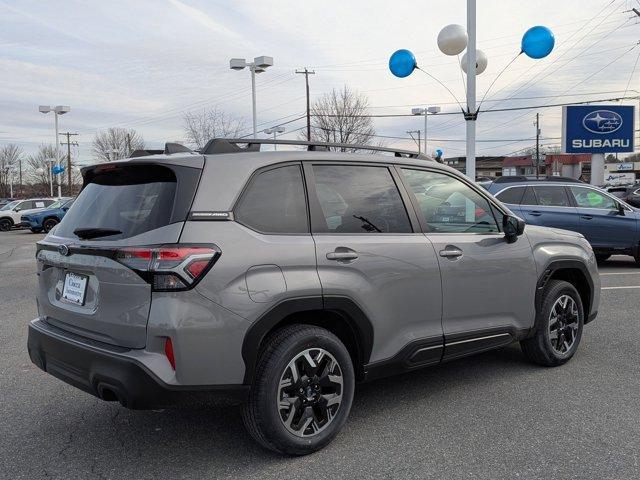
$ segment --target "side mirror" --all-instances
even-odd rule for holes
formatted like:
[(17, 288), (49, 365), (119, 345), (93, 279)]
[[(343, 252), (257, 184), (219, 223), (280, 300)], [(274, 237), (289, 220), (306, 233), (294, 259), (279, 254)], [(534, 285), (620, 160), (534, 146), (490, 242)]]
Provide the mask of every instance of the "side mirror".
[(625, 209), (621, 203), (617, 203), (618, 210), (618, 214), (622, 216), (626, 215), (625, 214)]
[(67, 212), (69, 209), (69, 207), (64, 207), (63, 206), (62, 211)]
[(18, 207), (17, 207), (13, 210), (16, 212), (20, 212), (22, 209)]
[(516, 241), (518, 236), (523, 235), (525, 227), (525, 222), (521, 218), (514, 216), (508, 215), (504, 215), (503, 220), (503, 230), (506, 238), (509, 243), (512, 243)]

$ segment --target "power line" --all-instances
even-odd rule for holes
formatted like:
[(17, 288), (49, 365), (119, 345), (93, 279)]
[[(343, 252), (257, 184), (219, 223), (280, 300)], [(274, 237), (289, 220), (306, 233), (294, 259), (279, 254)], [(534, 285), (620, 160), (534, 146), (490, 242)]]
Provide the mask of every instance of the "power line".
[[(485, 110), (482, 110), (481, 113), (495, 113), (508, 111), (527, 110), (542, 108), (548, 108), (560, 106), (578, 105), (583, 104), (609, 102), (628, 100), (636, 100), (640, 98), (640, 96), (629, 96), (625, 97), (619, 97), (600, 99), (591, 99), (582, 101), (568, 102), (549, 104), (524, 106)], [(339, 117), (355, 117), (378, 118), (411, 117), (415, 117), (412, 113), (404, 114), (365, 114), (353, 115), (320, 113), (319, 115), (316, 114), (313, 116)], [(452, 111), (448, 112), (441, 112), (436, 114), (432, 114), (432, 116), (452, 115), (460, 115), (460, 111)], [(595, 74), (600, 72), (595, 72)]]
[[(582, 84), (608, 67), (630, 52), (640, 44), (640, 41), (622, 54), (614, 59), (579, 82), (570, 87), (560, 94), (564, 94)], [(490, 127), (481, 131), (481, 133), (493, 130), (496, 128), (510, 124), (515, 120), (523, 116), (519, 115), (506, 122), (496, 125)], [(567, 104), (560, 104), (550, 105), (548, 104), (540, 106), (539, 108), (546, 108), (554, 106), (561, 106), (585, 103), (600, 103), (598, 102), (575, 102)], [(518, 108), (513, 108), (511, 109), (496, 109), (488, 110), (485, 112), (498, 111), (518, 110)], [(639, 97), (623, 97), (619, 100), (626, 99), (636, 99)], [(617, 101), (614, 99), (610, 99), (609, 101)]]
[[(597, 28), (617, 10), (617, 5), (598, 23), (594, 26), (585, 34), (581, 37), (568, 48), (561, 53), (549, 64), (542, 69), (540, 73), (544, 72), (555, 64)], [(563, 41), (561, 45), (565, 44), (579, 32), (583, 30), (589, 23), (600, 15), (605, 10), (615, 3), (615, 0), (611, 0), (606, 6), (601, 9), (585, 23), (581, 29), (577, 30), (571, 35)], [(517, 92), (525, 90), (529, 88), (529, 86), (534, 80), (539, 82), (541, 79), (533, 75), (528, 81), (521, 85), (510, 95), (506, 98), (508, 99), (514, 96)], [(502, 91), (513, 83), (518, 80), (516, 79), (495, 92), (496, 94)], [(523, 74), (527, 73), (538, 66), (539, 64), (535, 63)], [(612, 31), (615, 31), (618, 27)]]

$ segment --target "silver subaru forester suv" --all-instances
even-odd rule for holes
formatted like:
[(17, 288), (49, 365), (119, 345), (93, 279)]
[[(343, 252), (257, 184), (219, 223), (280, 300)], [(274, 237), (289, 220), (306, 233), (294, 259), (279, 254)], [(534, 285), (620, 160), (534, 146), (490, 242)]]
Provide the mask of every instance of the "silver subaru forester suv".
[(244, 402), (243, 419), (251, 435), (263, 446), (286, 454), (301, 455), (321, 449), (337, 435), (349, 416), (356, 383), (437, 364), (519, 341), (526, 358), (549, 368), (565, 363), (575, 354), (585, 325), (597, 315), (600, 285), (594, 253), (580, 233), (526, 225), (497, 200), (455, 170), (410, 152), (396, 151), (365, 154), (335, 152), (336, 146), (296, 142), (298, 151), (260, 151), (260, 145), (272, 142), (213, 140), (200, 153), (169, 143), (163, 152), (137, 152), (130, 159), (85, 167), (83, 190), (62, 221), (37, 247), (38, 317), (29, 324), (28, 351), (33, 362), (44, 371), (99, 398), (133, 408), (164, 406), (203, 396), (239, 396)]

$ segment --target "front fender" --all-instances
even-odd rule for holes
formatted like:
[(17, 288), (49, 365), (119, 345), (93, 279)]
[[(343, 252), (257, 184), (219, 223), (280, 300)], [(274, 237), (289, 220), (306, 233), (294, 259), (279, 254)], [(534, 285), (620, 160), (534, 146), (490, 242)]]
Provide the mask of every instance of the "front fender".
[(600, 295), (600, 280), (595, 255), (590, 245), (581, 234), (562, 230), (528, 225), (526, 229), (526, 233), (530, 241), (539, 276), (537, 296), (541, 293), (548, 279), (552, 277), (555, 272), (562, 269), (570, 269), (579, 270), (589, 284), (590, 296), (590, 304), (586, 306), (589, 313), (585, 321), (587, 322), (593, 319), (598, 310)]

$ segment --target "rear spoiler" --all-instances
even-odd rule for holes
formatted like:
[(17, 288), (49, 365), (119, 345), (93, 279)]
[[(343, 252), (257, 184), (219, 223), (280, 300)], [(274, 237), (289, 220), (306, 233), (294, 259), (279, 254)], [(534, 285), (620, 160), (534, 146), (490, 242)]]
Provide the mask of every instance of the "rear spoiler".
[(129, 158), (134, 158), (153, 155), (157, 155), (161, 154), (168, 155), (178, 153), (196, 153), (189, 148), (181, 144), (177, 143), (166, 143), (164, 150), (158, 150), (144, 149), (136, 150), (132, 152)]

